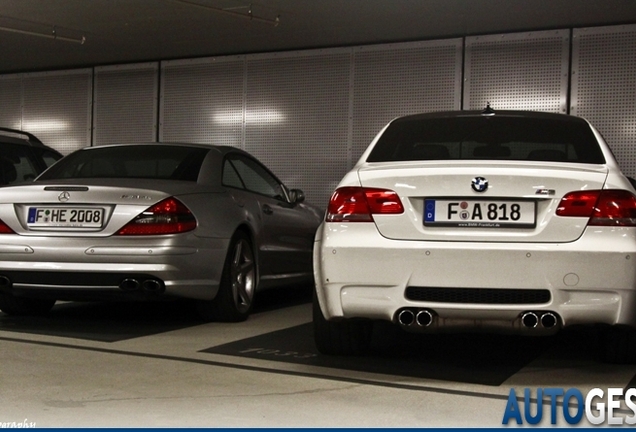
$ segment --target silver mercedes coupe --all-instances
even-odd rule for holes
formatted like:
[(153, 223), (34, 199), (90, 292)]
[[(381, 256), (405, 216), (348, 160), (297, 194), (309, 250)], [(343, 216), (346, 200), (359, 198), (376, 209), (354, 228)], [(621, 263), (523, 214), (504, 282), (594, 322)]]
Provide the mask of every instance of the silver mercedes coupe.
[(46, 171), (30, 184), (0, 188), (0, 310), (8, 314), (40, 314), (48, 312), (58, 300), (151, 300), (165, 297), (196, 299), (198, 313), (206, 320), (239, 321), (247, 318), (253, 305), (255, 292), (269, 287), (313, 281), (311, 257), (314, 235), (322, 217), (317, 209), (305, 203), (303, 191), (288, 188), (262, 164), (246, 152), (234, 147), (153, 143), (90, 147), (72, 153)]

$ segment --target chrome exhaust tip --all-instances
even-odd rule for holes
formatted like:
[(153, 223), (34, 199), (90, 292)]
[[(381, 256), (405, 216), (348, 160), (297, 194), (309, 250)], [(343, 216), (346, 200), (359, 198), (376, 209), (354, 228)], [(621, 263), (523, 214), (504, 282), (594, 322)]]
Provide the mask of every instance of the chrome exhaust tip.
[(412, 310), (407, 309), (403, 309), (398, 315), (398, 322), (403, 326), (409, 326), (413, 324), (415, 320), (415, 315)]
[(541, 325), (545, 328), (551, 328), (558, 324), (558, 320), (556, 316), (556, 315), (550, 312), (549, 312), (542, 314), (542, 315), (540, 319)]
[(539, 322), (539, 319), (537, 315), (533, 312), (525, 312), (521, 317), (521, 321), (524, 326), (528, 328), (536, 328)]
[(141, 285), (142, 289), (145, 291), (153, 293), (159, 293), (163, 292), (165, 288), (163, 283), (161, 281), (154, 279), (149, 279), (144, 281)]
[(10, 287), (12, 284), (11, 280), (6, 276), (2, 275), (0, 275), (0, 288)]
[(433, 321), (433, 316), (431, 312), (425, 309), (420, 311), (419, 311), (416, 316), (415, 320), (418, 326), (422, 327), (426, 327), (430, 325)]
[(122, 280), (119, 286), (119, 288), (123, 290), (124, 291), (133, 291), (139, 289), (140, 285), (139, 281), (135, 279), (129, 278), (125, 278), (127, 279)]

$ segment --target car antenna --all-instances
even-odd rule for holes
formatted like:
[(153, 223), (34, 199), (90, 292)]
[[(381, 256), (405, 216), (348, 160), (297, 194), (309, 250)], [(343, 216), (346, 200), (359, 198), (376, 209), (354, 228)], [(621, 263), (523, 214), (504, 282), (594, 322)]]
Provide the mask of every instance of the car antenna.
[(495, 113), (494, 109), (490, 106), (490, 102), (487, 102), (486, 108), (483, 110), (481, 114), (484, 115), (489, 115), (487, 116), (495, 115)]

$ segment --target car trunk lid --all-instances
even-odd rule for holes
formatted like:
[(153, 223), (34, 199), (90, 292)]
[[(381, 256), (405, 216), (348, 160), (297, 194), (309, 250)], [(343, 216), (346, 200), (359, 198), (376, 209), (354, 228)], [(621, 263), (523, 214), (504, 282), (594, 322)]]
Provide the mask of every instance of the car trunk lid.
[(563, 196), (574, 191), (602, 189), (609, 170), (603, 165), (581, 164), (553, 162), (481, 161), (445, 161), (395, 162), (364, 164), (357, 170), (361, 186), (393, 190), (398, 194), (404, 207), (404, 213), (394, 215), (374, 214), (373, 218), (380, 233), (387, 238), (402, 240), (501, 242), (572, 242), (581, 236), (587, 224), (587, 218), (556, 216), (556, 209)]
[(140, 180), (137, 187), (124, 186), (113, 180), (84, 183), (75, 183), (68, 181), (44, 183), (3, 188), (0, 203), (0, 219), (16, 233), (21, 235), (74, 236), (107, 236), (115, 233), (138, 215), (150, 207), (173, 194), (156, 189), (157, 181)]

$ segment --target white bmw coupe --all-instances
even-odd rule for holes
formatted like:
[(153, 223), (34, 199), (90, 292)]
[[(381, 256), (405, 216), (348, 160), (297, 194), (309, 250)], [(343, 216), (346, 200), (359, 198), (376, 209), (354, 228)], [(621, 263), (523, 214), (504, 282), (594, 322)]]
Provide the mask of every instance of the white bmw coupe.
[(410, 331), (431, 332), (452, 331), (487, 331), (534, 335), (554, 333), (570, 325), (602, 325), (604, 360), (612, 362), (636, 361), (636, 196), (632, 181), (622, 173), (611, 151), (598, 131), (584, 119), (568, 115), (487, 109), (482, 112), (464, 111), (413, 115), (392, 120), (376, 137), (350, 172), (346, 174), (333, 194), (314, 243), (314, 271), (316, 290), (314, 305), (315, 342), (321, 352), (329, 354), (360, 354), (369, 349), (374, 321), (385, 320)]

